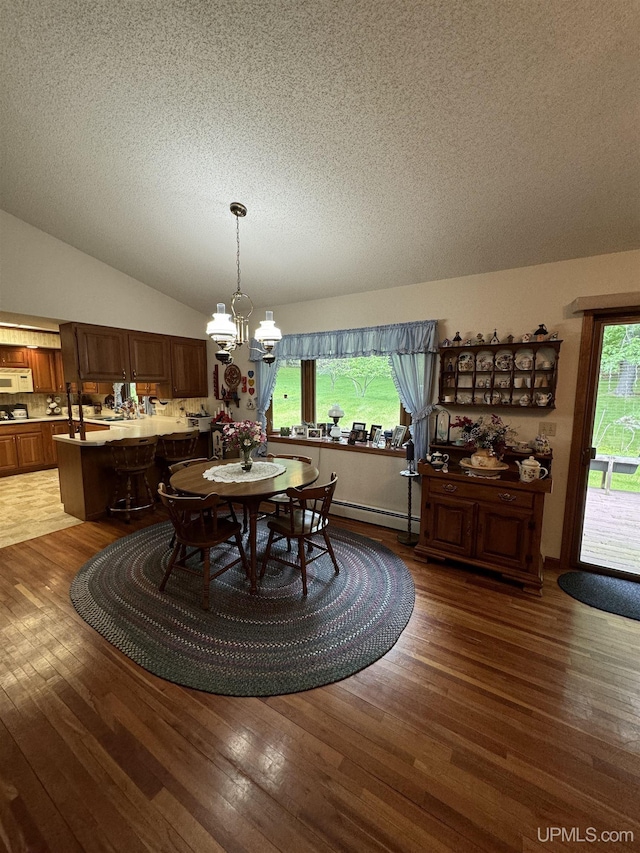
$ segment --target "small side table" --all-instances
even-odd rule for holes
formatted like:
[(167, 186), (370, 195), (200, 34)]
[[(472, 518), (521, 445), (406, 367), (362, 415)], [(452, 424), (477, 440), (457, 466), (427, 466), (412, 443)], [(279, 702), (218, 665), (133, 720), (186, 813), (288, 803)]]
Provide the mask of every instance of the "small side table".
[(400, 475), (407, 478), (408, 482), (408, 501), (407, 524), (407, 533), (398, 533), (397, 538), (398, 542), (411, 546), (415, 546), (419, 540), (419, 535), (412, 533), (411, 527), (412, 521), (412, 491), (411, 493), (413, 479), (421, 476), (415, 471), (410, 468), (400, 472)]

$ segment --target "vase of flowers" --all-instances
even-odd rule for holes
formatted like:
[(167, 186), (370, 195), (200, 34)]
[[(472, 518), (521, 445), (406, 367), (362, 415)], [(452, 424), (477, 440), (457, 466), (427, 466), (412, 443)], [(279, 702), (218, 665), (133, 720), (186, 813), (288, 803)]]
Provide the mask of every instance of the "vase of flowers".
[(476, 467), (498, 467), (508, 441), (513, 440), (517, 433), (496, 414), (481, 416), (475, 421), (465, 416), (456, 418), (450, 426), (460, 429), (462, 438), (465, 444), (469, 449), (474, 451), (471, 456), (471, 464)]
[(261, 425), (257, 422), (246, 420), (224, 424), (223, 433), (226, 446), (231, 449), (238, 449), (240, 453), (241, 466), (243, 471), (250, 471), (253, 463), (251, 456), (252, 450), (266, 441), (266, 436)]

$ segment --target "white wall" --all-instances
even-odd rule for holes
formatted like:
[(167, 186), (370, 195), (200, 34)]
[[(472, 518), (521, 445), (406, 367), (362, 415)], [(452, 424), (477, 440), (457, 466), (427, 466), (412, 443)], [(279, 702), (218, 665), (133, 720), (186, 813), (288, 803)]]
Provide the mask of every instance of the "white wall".
[(207, 318), (199, 312), (153, 289), (5, 212), (0, 210), (0, 311), (57, 319), (61, 321), (77, 321), (196, 338), (204, 338)]
[[(542, 322), (564, 341), (560, 354), (556, 409), (549, 412), (515, 410), (508, 418), (524, 440), (535, 436), (541, 422), (550, 421), (557, 424), (557, 437), (551, 440), (554, 451), (554, 490), (547, 498), (543, 536), (543, 554), (558, 558), (560, 553), (582, 317), (570, 315), (567, 309), (575, 297), (640, 291), (640, 250), (406, 286), (296, 304), (272, 305), (278, 326), (287, 334), (429, 319), (439, 319), (439, 338), (452, 337), (458, 329), (462, 336), (491, 335), (496, 327), (499, 338), (531, 332)], [(97, 323), (204, 339), (207, 317), (96, 260), (0, 210), (0, 310), (20, 314)], [(351, 454), (334, 450), (326, 453), (321, 466), (343, 472), (336, 495), (343, 501), (389, 509), (401, 515), (406, 509), (406, 483), (389, 463), (369, 454)], [(244, 374), (249, 367), (245, 351), (239, 350), (235, 359)], [(256, 416), (242, 405), (231, 413), (236, 418)], [(213, 346), (209, 341), (210, 382), (214, 363)], [(414, 510), (418, 508), (419, 491), (415, 489)]]

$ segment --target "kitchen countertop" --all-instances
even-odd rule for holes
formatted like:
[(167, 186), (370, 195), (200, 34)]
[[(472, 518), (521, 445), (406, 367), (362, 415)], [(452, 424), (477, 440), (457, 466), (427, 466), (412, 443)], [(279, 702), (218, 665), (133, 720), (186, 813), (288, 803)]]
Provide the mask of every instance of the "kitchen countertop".
[(36, 416), (34, 417), (0, 420), (0, 426), (13, 425), (28, 423), (50, 421), (54, 421), (58, 422), (67, 420), (67, 418), (63, 416)]
[[(190, 432), (198, 429), (183, 422), (179, 422), (173, 417), (152, 415), (141, 418), (129, 420), (107, 421), (103, 418), (84, 417), (85, 423), (104, 426), (104, 430), (86, 431), (86, 440), (82, 441), (79, 437), (71, 438), (65, 434), (53, 436), (54, 441), (87, 447), (96, 446), (102, 446), (107, 443), (125, 438), (141, 437), (157, 435), (164, 435), (177, 432)], [(43, 416), (24, 419), (17, 419), (0, 421), (0, 430), (4, 424), (14, 426), (38, 422), (67, 422), (67, 416)], [(73, 418), (76, 423), (78, 418)]]

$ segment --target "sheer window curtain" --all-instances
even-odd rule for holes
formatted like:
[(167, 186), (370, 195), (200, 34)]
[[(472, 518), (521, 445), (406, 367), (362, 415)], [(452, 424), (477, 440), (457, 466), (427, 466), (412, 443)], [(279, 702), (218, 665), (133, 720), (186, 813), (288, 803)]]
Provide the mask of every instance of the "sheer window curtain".
[(261, 348), (257, 341), (252, 341), (250, 358), (256, 365), (256, 404), (261, 423), (266, 427), (266, 414), (275, 385), (279, 363), (288, 358), (310, 360), (325, 358), (341, 358), (389, 355), (394, 379), (402, 404), (413, 419), (410, 429), (418, 458), (424, 458), (429, 447), (428, 417), (433, 408), (430, 399), (436, 350), (437, 320), (427, 320), (408, 323), (296, 335), (285, 335), (273, 350), (277, 360), (271, 366), (261, 361)]

